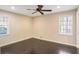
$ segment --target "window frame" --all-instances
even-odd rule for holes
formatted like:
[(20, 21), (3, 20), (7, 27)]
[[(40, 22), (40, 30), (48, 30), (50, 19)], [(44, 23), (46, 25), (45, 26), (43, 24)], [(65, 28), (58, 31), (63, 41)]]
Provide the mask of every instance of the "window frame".
[[(73, 16), (69, 15), (65, 15), (67, 16), (59, 16), (59, 26), (58, 30), (59, 34), (64, 35), (73, 35)], [(71, 32), (70, 33), (66, 32), (65, 34), (65, 32), (61, 32), (60, 28), (61, 30), (61, 19), (62, 21), (61, 17), (66, 18), (64, 17), (68, 18), (66, 17), (71, 17), (71, 23), (72, 21), (71, 28)], [(66, 26), (68, 27), (70, 26), (64, 25), (62, 26)], [(66, 23), (65, 20), (64, 22)], [(68, 21), (67, 23), (69, 23)], [(68, 29), (68, 28), (67, 27), (67, 29)], [(65, 29), (64, 28), (64, 30), (65, 30)]]
[(7, 30), (6, 34), (0, 34), (0, 37), (7, 35), (11, 34), (10, 33), (9, 22), (9, 20), (7, 16), (1, 16), (0, 17), (4, 18), (2, 17), (5, 17), (5, 20), (7, 20), (6, 24), (7, 23), (6, 25), (2, 25), (2, 26), (7, 28)]

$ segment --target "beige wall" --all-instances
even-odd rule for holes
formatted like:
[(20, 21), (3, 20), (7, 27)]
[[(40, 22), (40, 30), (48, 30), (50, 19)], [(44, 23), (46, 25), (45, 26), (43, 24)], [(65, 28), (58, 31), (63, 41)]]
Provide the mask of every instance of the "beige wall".
[(77, 10), (77, 32), (76, 30), (77, 34), (77, 46), (79, 49), (79, 7)]
[[(76, 27), (75, 23), (76, 25), (76, 20), (75, 15), (76, 17), (76, 11), (69, 11), (57, 13), (49, 15), (41, 16), (32, 18), (30, 17), (25, 16), (12, 13), (4, 11), (0, 11), (0, 16), (4, 15), (2, 16), (8, 16), (8, 18), (10, 22), (10, 34), (6, 36), (0, 37), (0, 46), (2, 46), (16, 42), (26, 39), (33, 37), (38, 38), (40, 38), (46, 40), (60, 43), (65, 44), (71, 45), (75, 46), (76, 44), (76, 34), (75, 29), (76, 31)], [(71, 36), (60, 35), (58, 32), (58, 28), (59, 24), (58, 25), (59, 21), (59, 16), (63, 16), (61, 15), (72, 15), (73, 17), (73, 27), (74, 31), (72, 32), (75, 33)]]
[(19, 41), (29, 38), (32, 36), (32, 24), (31, 20), (33, 20), (29, 17), (25, 16), (12, 13), (4, 11), (0, 11), (0, 16), (7, 16), (9, 20), (10, 24), (9, 22), (10, 26), (10, 34), (5, 36), (1, 36), (0, 39), (0, 46), (2, 46), (13, 43)]
[[(65, 44), (71, 45), (75, 46), (76, 44), (76, 34), (75, 29), (76, 31), (76, 24), (75, 26), (76, 22), (76, 11), (74, 10), (70, 11), (63, 12), (57, 13), (55, 13), (51, 15), (43, 16), (35, 17), (33, 20), (34, 24), (33, 22), (34, 29), (33, 27), (34, 31), (34, 37), (39, 38), (46, 40), (60, 43)], [(59, 16), (66, 16), (64, 15), (69, 15), (73, 16), (73, 27), (74, 31), (73, 29), (73, 35), (69, 36), (65, 35), (60, 35), (58, 31), (59, 21)]]
[(0, 54), (1, 52), (1, 47), (0, 49)]

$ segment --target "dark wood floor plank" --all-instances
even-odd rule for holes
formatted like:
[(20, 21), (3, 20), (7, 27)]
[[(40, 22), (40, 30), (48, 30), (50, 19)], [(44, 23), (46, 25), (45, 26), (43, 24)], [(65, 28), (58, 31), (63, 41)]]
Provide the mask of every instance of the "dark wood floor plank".
[(66, 53), (73, 54), (77, 54), (77, 48), (73, 46), (61, 44), (53, 42), (51, 42), (47, 41), (34, 38), (30, 38), (30, 39), (19, 42), (5, 46), (1, 47), (1, 53), (4, 54), (55, 54)]

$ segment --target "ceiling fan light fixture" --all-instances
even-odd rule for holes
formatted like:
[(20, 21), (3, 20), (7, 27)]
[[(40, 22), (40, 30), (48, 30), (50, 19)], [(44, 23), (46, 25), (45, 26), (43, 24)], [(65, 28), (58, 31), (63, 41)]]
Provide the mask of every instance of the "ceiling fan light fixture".
[(44, 12), (51, 12), (53, 10), (49, 9), (41, 9), (45, 6), (41, 5), (37, 5), (37, 8), (35, 9), (26, 9), (29, 10), (34, 10), (36, 11), (31, 14), (34, 14), (38, 12), (42, 15), (44, 15)]

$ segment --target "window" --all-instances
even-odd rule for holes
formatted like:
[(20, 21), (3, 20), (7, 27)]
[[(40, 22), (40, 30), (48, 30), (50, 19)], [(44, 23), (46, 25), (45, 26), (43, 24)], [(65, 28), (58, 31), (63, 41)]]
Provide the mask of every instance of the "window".
[(72, 22), (72, 16), (60, 16), (59, 19), (59, 33), (61, 34), (68, 35), (72, 35), (72, 27), (73, 29), (72, 25), (73, 27)]
[(8, 28), (8, 18), (5, 16), (0, 16), (0, 36), (5, 35), (9, 33)]

